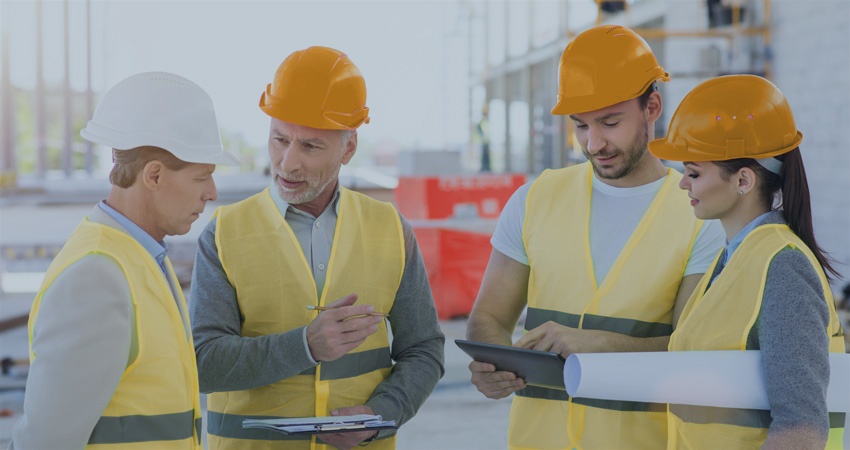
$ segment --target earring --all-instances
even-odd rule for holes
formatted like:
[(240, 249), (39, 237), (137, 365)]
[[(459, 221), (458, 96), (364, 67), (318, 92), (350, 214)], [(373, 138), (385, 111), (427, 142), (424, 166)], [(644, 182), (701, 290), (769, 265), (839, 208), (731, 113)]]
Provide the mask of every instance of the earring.
[(744, 191), (742, 190), (740, 190), (738, 191), (739, 195), (744, 195)]

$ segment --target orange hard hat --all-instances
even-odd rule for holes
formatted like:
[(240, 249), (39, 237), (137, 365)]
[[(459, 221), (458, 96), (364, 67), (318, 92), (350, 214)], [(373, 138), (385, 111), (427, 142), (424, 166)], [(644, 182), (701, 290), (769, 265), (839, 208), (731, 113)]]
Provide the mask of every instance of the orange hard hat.
[(638, 97), (650, 87), (651, 83), (659, 79), (669, 82), (669, 76), (660, 65), (645, 40), (633, 31), (622, 26), (606, 25), (588, 29), (577, 36), (568, 44), (561, 57), (559, 67), (559, 91), (557, 103), (551, 112), (552, 114), (567, 115), (597, 110)]
[(346, 54), (328, 47), (313, 46), (293, 53), (284, 60), (276, 71), (273, 82), (268, 85), (260, 100), (259, 106), (268, 115), (279, 120), (313, 128), (325, 129), (354, 130), (364, 123), (369, 123), (369, 108), (365, 106), (366, 98), (366, 88), (363, 76)]
[(797, 130), (791, 109), (784, 95), (773, 83), (761, 77), (752, 75), (727, 75), (711, 79), (700, 84), (687, 94), (673, 114), (667, 136), (649, 143), (649, 151), (658, 158), (676, 161), (720, 161), (743, 158), (761, 159), (784, 154), (798, 147), (803, 135)]

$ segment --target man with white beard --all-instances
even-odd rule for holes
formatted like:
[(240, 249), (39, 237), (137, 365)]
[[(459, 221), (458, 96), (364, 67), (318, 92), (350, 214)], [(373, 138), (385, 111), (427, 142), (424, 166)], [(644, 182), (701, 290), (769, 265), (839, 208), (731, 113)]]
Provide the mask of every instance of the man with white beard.
[(338, 181), (339, 168), (351, 160), (357, 149), (357, 127), (369, 121), (364, 78), (345, 53), (325, 47), (312, 47), (289, 55), (260, 99), (260, 108), (271, 117), (269, 145), (273, 185), (245, 201), (220, 208), (200, 238), (190, 298), (201, 391), (209, 393), (209, 447), (222, 449), (315, 448), (349, 448), (370, 443), (373, 448), (395, 448), (395, 430), (369, 431), (313, 435), (288, 435), (240, 427), (244, 418), (378, 414), (400, 426), (413, 417), (443, 374), (443, 335), (440, 329), (426, 273), (412, 228), (391, 205), (341, 187)]

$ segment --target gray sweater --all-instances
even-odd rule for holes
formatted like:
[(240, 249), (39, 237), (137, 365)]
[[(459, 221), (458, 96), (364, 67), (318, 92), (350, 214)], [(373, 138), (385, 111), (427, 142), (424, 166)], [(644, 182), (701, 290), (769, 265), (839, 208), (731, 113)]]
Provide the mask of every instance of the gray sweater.
[[(199, 371), (200, 388), (202, 392), (245, 390), (274, 383), (314, 367), (303, 339), (304, 326), (282, 333), (249, 338), (241, 336), (242, 320), (235, 290), (228, 280), (220, 262), (215, 241), (216, 220), (209, 223), (201, 234), (193, 274), (190, 299), (190, 312)], [(440, 329), (426, 272), (418, 246), (410, 224), (402, 218), (406, 259), (401, 282), (389, 319), (392, 335), (391, 356), (395, 363), (389, 377), (380, 384), (366, 404), (386, 419), (394, 419), (399, 426), (411, 419), (430, 394), (444, 373), (444, 336)], [(381, 438), (395, 434), (392, 430), (380, 432)]]

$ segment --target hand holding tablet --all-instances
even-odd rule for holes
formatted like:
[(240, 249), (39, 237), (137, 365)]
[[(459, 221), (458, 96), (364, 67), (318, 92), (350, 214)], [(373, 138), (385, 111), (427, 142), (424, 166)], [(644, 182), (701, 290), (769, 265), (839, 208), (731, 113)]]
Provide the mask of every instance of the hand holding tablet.
[(494, 365), (497, 370), (515, 373), (518, 377), (523, 379), (529, 385), (561, 390), (565, 390), (563, 371), (565, 360), (560, 354), (519, 348), (508, 346), (456, 339), (455, 344), (474, 360)]

